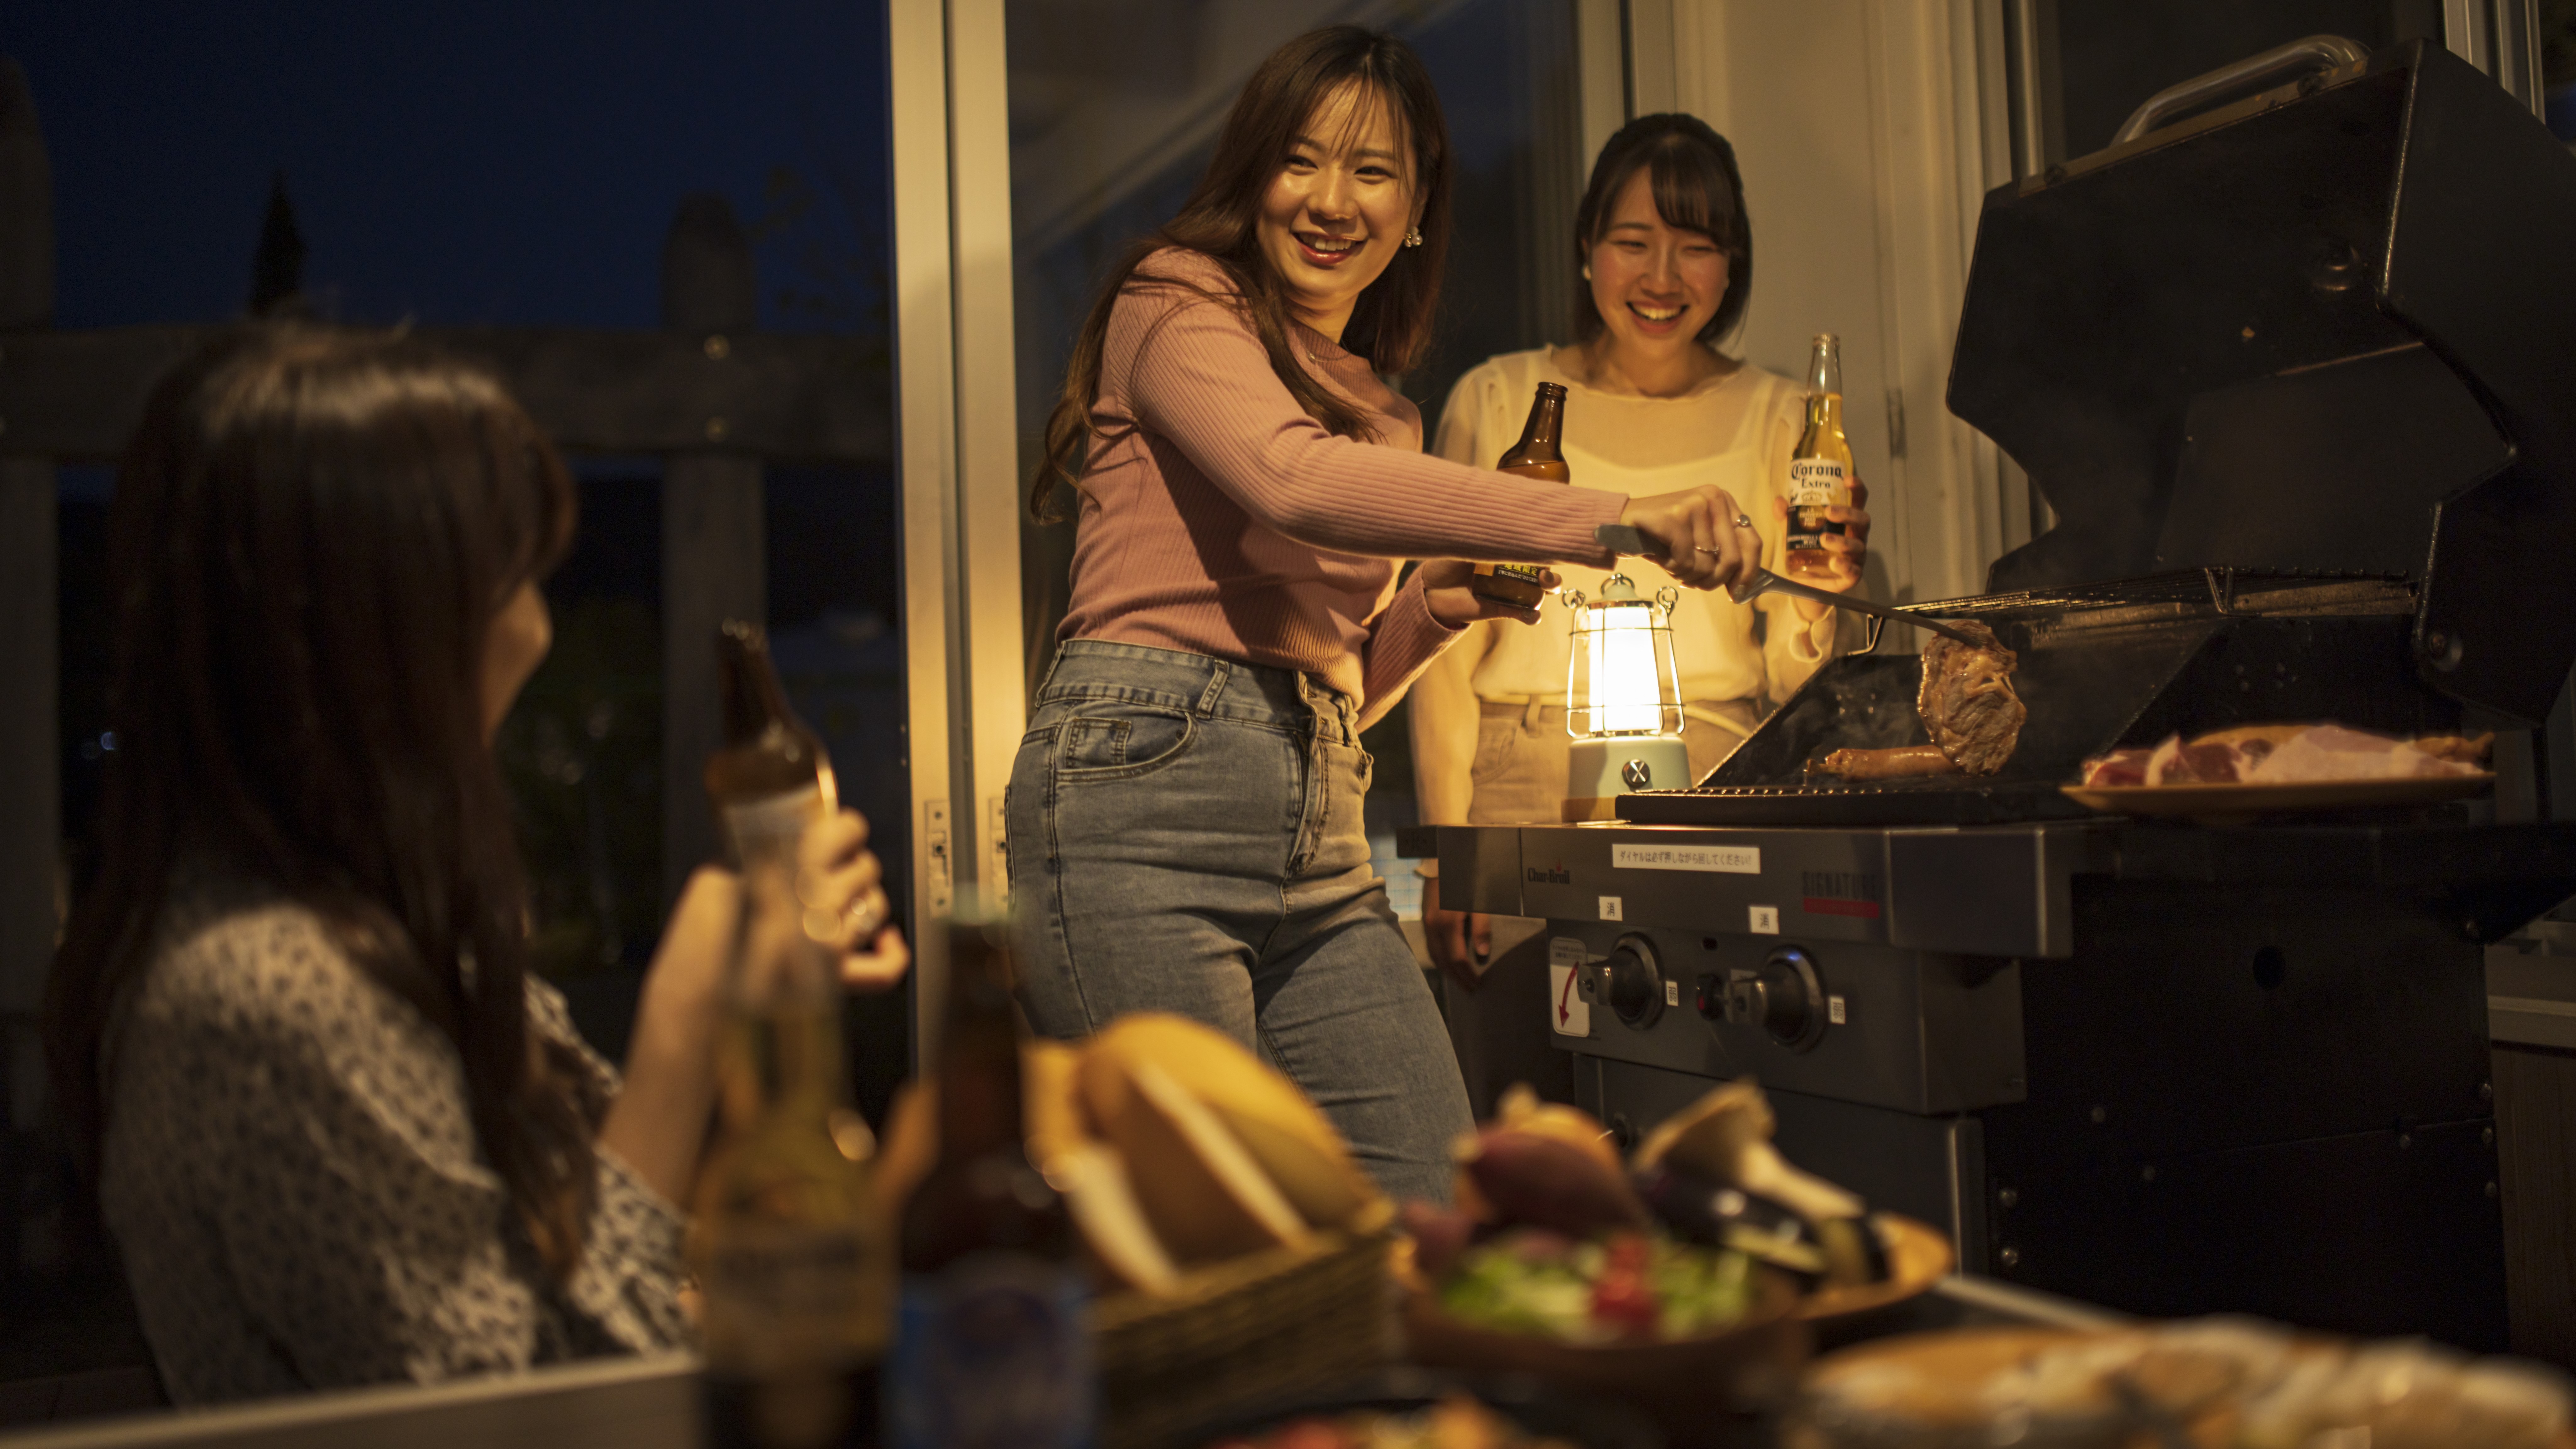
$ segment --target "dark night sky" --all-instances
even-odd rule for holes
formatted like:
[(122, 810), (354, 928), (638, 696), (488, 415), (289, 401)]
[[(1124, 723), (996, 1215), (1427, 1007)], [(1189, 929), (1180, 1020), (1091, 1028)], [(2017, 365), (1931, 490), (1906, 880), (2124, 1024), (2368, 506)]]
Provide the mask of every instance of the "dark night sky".
[(658, 320), (658, 255), (675, 202), (693, 190), (724, 192), (748, 225), (764, 214), (763, 185), (772, 167), (845, 174), (874, 217), (826, 208), (801, 237), (763, 246), (764, 287), (774, 294), (798, 240), (881, 234), (885, 122), (882, 5), (846, 0), (437, 0), (436, 4), (17, 0), (0, 23), (0, 49), (26, 68), (55, 165), (61, 327), (222, 318), (241, 310), (271, 173), (283, 169), (310, 252), (305, 279), (323, 313), (348, 320), (649, 326)]

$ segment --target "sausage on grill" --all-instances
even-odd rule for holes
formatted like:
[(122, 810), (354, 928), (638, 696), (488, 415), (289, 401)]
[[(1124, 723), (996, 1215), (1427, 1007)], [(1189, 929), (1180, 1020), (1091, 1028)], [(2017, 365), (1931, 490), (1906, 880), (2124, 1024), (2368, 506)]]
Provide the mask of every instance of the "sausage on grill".
[(1877, 749), (1838, 748), (1810, 765), (1810, 772), (1836, 775), (1846, 780), (1874, 780), (1959, 773), (1959, 767), (1935, 745), (1926, 744)]

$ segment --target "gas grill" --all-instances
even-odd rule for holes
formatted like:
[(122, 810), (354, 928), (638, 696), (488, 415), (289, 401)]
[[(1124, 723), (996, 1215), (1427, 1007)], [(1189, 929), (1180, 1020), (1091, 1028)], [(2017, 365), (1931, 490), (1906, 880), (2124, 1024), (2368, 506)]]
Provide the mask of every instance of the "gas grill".
[[(1890, 1208), (1949, 1227), (1965, 1267), (2144, 1314), (2249, 1311), (2349, 1333), (2427, 1333), (2475, 1350), (2506, 1346), (2505, 1286), (2481, 948), (2576, 890), (2576, 825), (2546, 819), (2549, 767), (2529, 746), (2576, 659), (2576, 419), (2562, 358), (2576, 319), (2576, 160), (2481, 74), (2420, 42), (2250, 98), (1990, 194), (1982, 214), (1948, 401), (2029, 470), (2060, 522), (1992, 568), (1988, 595), (1916, 608), (1986, 622), (2018, 654), (2028, 724), (2001, 774), (1844, 785), (1806, 770), (1831, 748), (1921, 743), (1918, 658), (1879, 645), (1826, 666), (1697, 788), (1624, 796), (1618, 823), (1439, 829), (1449, 902), (1548, 922), (1552, 1024), (1586, 1104), (1633, 1133), (1725, 1078), (1756, 1077), (1775, 1101), (1784, 1152)], [(2061, 794), (2087, 755), (2236, 724), (2316, 720), (2406, 734), (2499, 732), (2496, 797), (2433, 808), (2216, 825), (2094, 817)]]

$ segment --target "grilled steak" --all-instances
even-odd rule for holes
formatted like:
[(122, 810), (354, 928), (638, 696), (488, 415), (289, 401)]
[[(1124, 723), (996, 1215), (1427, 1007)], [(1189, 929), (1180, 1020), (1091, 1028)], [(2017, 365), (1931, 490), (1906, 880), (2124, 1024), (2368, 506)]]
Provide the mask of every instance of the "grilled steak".
[(2027, 712), (2010, 685), (2009, 677), (2017, 665), (2017, 654), (2001, 645), (1986, 625), (1958, 620), (1957, 628), (1983, 641), (1974, 648), (1941, 635), (1931, 636), (1923, 651), (1918, 710), (1934, 744), (1965, 773), (1995, 775), (2011, 757)]

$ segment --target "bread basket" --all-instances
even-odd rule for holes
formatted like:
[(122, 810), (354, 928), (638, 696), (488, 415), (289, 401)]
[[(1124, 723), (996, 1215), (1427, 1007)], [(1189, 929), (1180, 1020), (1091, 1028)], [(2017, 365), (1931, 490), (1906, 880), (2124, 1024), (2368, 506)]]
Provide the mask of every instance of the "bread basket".
[(1092, 1316), (1103, 1403), (1103, 1443), (1111, 1449), (1157, 1444), (1175, 1431), (1241, 1406), (1349, 1380), (1392, 1361), (1397, 1348), (1390, 1260), (1394, 1237), (1391, 1211), (1382, 1203), (1350, 1231), (1318, 1233), (1308, 1246), (1276, 1248), (1196, 1269), (1184, 1276), (1178, 1295), (1152, 1296), (1128, 1290), (1097, 1300)]

